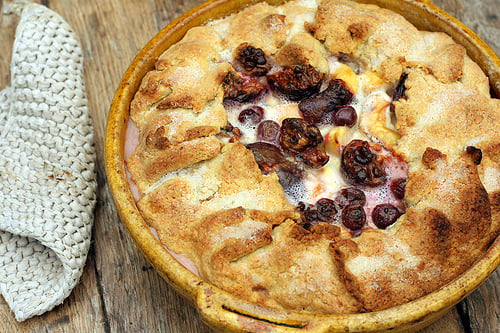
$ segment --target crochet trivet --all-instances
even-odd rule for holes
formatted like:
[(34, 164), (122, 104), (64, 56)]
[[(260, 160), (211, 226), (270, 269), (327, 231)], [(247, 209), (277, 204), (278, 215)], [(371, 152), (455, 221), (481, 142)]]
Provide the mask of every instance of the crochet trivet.
[(0, 92), (0, 291), (19, 321), (41, 314), (62, 303), (80, 279), (89, 249), (96, 187), (95, 172), (95, 152), (92, 123), (88, 110), (83, 75), (83, 62), (81, 48), (70, 26), (57, 14), (43, 6), (24, 1), (16, 1), (5, 6), (3, 13), (15, 13), (21, 16), (14, 41), (11, 65), (11, 85)]

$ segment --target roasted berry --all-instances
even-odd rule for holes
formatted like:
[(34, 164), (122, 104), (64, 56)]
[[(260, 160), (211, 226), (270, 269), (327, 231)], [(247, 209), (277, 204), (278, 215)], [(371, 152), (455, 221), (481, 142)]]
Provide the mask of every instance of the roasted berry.
[(401, 212), (394, 206), (390, 204), (379, 204), (373, 209), (372, 214), (372, 219), (375, 225), (380, 229), (384, 229), (391, 225), (401, 216)]
[(408, 73), (403, 73), (400, 77), (398, 82), (393, 92), (392, 99), (392, 101), (390, 107), (391, 112), (394, 112), (395, 110), (393, 102), (397, 101), (402, 98), (407, 100), (405, 83), (408, 77)]
[(319, 93), (311, 96), (300, 101), (298, 106), (300, 111), (303, 118), (315, 124), (320, 123), (326, 114), (334, 111), (335, 107), (327, 98), (323, 97), (321, 93)]
[(370, 148), (370, 144), (366, 141), (360, 140), (352, 140), (348, 145), (343, 148), (341, 159), (341, 168), (348, 182), (354, 185), (378, 186), (384, 183), (386, 179), (386, 173), (379, 158), (375, 152)]
[(306, 210), (302, 212), (302, 218), (305, 223), (303, 224), (310, 226), (322, 222), (319, 218), (318, 211), (315, 209), (306, 209)]
[(405, 197), (406, 179), (404, 178), (401, 178), (397, 179), (391, 180), (390, 189), (393, 194), (397, 199), (401, 200)]
[(344, 81), (337, 79), (333, 79), (329, 84), (329, 86), (324, 90), (309, 97), (302, 100), (299, 104), (299, 109), (303, 117), (313, 123), (328, 122), (324, 120), (325, 116), (335, 111), (338, 107), (347, 105), (352, 101), (353, 95), (347, 88)]
[(467, 146), (466, 149), (466, 151), (472, 158), (473, 163), (479, 166), (482, 160), (482, 153), (481, 149), (479, 149), (473, 146)]
[(342, 208), (348, 205), (349, 204), (358, 204), (362, 206), (364, 206), (366, 202), (366, 197), (363, 191), (353, 187), (349, 187), (343, 189), (339, 191), (335, 198), (335, 201), (338, 206), (338, 207)]
[(339, 79), (334, 79), (330, 81), (330, 82), (328, 87), (322, 92), (324, 96), (330, 100), (330, 102), (336, 106), (340, 106), (349, 104), (353, 100), (353, 96), (349, 89), (347, 88), (346, 84), (343, 80)]
[(359, 61), (351, 56), (351, 55), (343, 53), (341, 53), (337, 55), (338, 59), (338, 61), (345, 64), (353, 70), (356, 74), (360, 74), (364, 69), (364, 65)]
[(337, 126), (344, 126), (351, 127), (355, 125), (358, 119), (357, 114), (355, 110), (352, 106), (343, 106), (339, 108), (332, 114), (332, 122)]
[(304, 174), (304, 170), (300, 168), (300, 166), (294, 163), (285, 163), (279, 165), (276, 170), (279, 180), (279, 182), (282, 186), (286, 194), (290, 197), (297, 201), (302, 199), (303, 194), (305, 190), (303, 180)]
[(398, 82), (394, 90), (392, 98), (392, 101), (397, 101), (402, 98), (406, 99), (407, 98), (405, 93), (406, 91), (405, 83), (408, 77), (408, 75), (407, 73), (403, 73), (400, 77)]
[(325, 152), (321, 150), (316, 147), (309, 147), (304, 150), (296, 154), (295, 157), (297, 160), (301, 161), (311, 168), (317, 169), (322, 167), (327, 164), (329, 160), (329, 156)]
[(222, 85), (224, 90), (224, 99), (230, 100), (242, 103), (250, 101), (254, 99), (263, 92), (265, 88), (263, 84), (254, 79), (248, 78), (244, 78), (234, 73), (228, 73), (223, 81)]
[(261, 141), (264, 141), (272, 143), (277, 143), (278, 136), (280, 132), (280, 126), (277, 122), (270, 120), (265, 120), (260, 123), (257, 128), (257, 139)]
[(255, 159), (260, 168), (264, 174), (268, 174), (274, 170), (276, 166), (288, 162), (278, 147), (272, 144), (264, 142), (257, 142), (246, 145), (246, 148), (252, 151)]
[(256, 106), (252, 106), (252, 107), (245, 109), (241, 111), (238, 117), (238, 120), (243, 124), (252, 125), (256, 125), (262, 121), (264, 114), (264, 110), (262, 107)]
[(284, 67), (282, 71), (267, 75), (268, 81), (273, 90), (277, 91), (279, 93), (284, 95), (292, 101), (298, 101), (313, 94), (318, 92), (320, 88), (324, 74), (316, 70), (311, 65), (302, 66), (296, 65), (298, 66)]
[(362, 228), (365, 224), (366, 220), (366, 216), (364, 210), (362, 206), (358, 204), (348, 204), (342, 211), (342, 222), (344, 226), (352, 230), (358, 230)]
[(252, 76), (262, 76), (266, 75), (269, 69), (267, 65), (266, 67), (267, 61), (265, 55), (262, 49), (254, 47), (245, 43), (240, 46), (237, 52), (236, 60), (241, 66), (245, 73)]
[(280, 132), (279, 141), (282, 148), (289, 152), (296, 153), (303, 151), (309, 147), (315, 147), (323, 141), (323, 138), (318, 128), (307, 120), (299, 118), (287, 118), (283, 120)]
[(322, 198), (316, 202), (315, 206), (317, 213), (317, 217), (320, 221), (325, 222), (332, 222), (338, 213), (338, 211), (335, 203), (333, 200), (326, 198)]

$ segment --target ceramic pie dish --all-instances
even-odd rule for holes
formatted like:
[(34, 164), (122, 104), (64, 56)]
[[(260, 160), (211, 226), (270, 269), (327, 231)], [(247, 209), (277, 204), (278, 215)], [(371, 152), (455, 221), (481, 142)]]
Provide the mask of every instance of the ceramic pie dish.
[[(481, 259), (472, 267), (455, 280), (434, 292), (408, 303), (379, 311), (359, 314), (341, 315), (326, 315), (303, 313), (261, 306), (237, 298), (203, 281), (186, 269), (166, 251), (151, 231), (137, 208), (128, 183), (124, 166), (124, 152), (125, 132), (129, 115), (129, 106), (144, 76), (152, 69), (157, 58), (171, 45), (180, 40), (189, 28), (200, 25), (208, 20), (223, 17), (240, 9), (249, 4), (248, 2), (217, 1), (205, 3), (186, 13), (163, 30), (141, 51), (128, 70), (116, 95), (109, 115), (106, 142), (106, 159), (109, 182), (119, 211), (123, 220), (137, 244), (161, 275), (196, 306), (204, 319), (208, 324), (219, 329), (251, 331), (269, 330), (280, 331), (296, 330), (313, 331), (344, 331), (417, 330), (437, 319), (476, 287), (498, 266), (499, 261), (498, 238), (490, 247)], [(402, 14), (419, 29), (446, 32), (465, 47), (469, 56), (480, 65), (483, 70), (489, 77), (492, 89), (498, 95), (498, 79), (499, 60), (489, 48), (471, 32), (457, 21), (427, 2), (409, 1), (399, 2), (381, 1), (373, 3)]]

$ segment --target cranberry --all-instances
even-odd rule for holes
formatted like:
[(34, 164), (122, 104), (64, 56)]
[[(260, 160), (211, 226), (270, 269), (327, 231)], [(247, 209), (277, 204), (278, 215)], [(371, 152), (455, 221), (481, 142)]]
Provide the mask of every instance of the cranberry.
[(304, 150), (300, 152), (295, 155), (296, 159), (303, 162), (308, 166), (312, 168), (316, 168), (317, 169), (322, 167), (327, 164), (329, 160), (329, 156), (325, 152), (321, 150), (316, 147), (309, 147)]
[(265, 89), (264, 85), (256, 80), (252, 79), (246, 79), (234, 73), (228, 73), (223, 81), (222, 85), (224, 90), (224, 99), (226, 99), (242, 103), (251, 101), (257, 97)]
[(343, 148), (341, 159), (341, 167), (348, 182), (355, 185), (377, 186), (383, 184), (386, 179), (386, 173), (382, 166), (381, 162), (376, 154), (372, 150), (368, 142), (361, 140), (352, 140), (348, 145)]
[(325, 222), (329, 222), (333, 221), (333, 220), (338, 213), (338, 211), (334, 201), (330, 199), (326, 198), (321, 198), (316, 202), (315, 206), (317, 213), (317, 217), (320, 221)]
[(333, 79), (325, 90), (302, 100), (299, 104), (299, 109), (303, 117), (313, 123), (326, 122), (322, 119), (327, 115), (334, 111), (337, 107), (349, 104), (352, 100), (353, 95), (347, 88), (344, 81), (339, 79)]
[(393, 194), (397, 199), (401, 200), (403, 199), (405, 194), (406, 182), (407, 180), (405, 178), (401, 178), (392, 180), (390, 185), (390, 189)]
[(242, 124), (246, 124), (255, 125), (261, 122), (263, 118), (264, 113), (264, 109), (262, 107), (256, 106), (252, 106), (252, 107), (245, 109), (241, 111), (238, 117), (238, 119)]
[(352, 106), (343, 106), (339, 108), (333, 113), (332, 118), (333, 123), (337, 126), (344, 126), (351, 127), (355, 125), (357, 121), (357, 114), (355, 110)]
[(323, 141), (323, 138), (318, 128), (305, 119), (297, 118), (287, 118), (283, 120), (280, 131), (279, 142), (284, 149), (290, 152), (297, 153), (303, 151), (309, 147), (315, 147)]
[(373, 209), (372, 214), (372, 219), (375, 225), (380, 229), (384, 229), (391, 225), (401, 216), (401, 212), (397, 208), (391, 204), (379, 204)]
[(277, 142), (277, 139), (280, 132), (280, 126), (277, 122), (270, 120), (265, 120), (260, 123), (257, 128), (257, 139), (261, 141), (265, 141), (273, 143)]
[(365, 224), (366, 220), (366, 216), (363, 208), (361, 205), (354, 203), (355, 204), (350, 204), (345, 207), (342, 211), (342, 222), (344, 226), (352, 230), (358, 230), (362, 228)]
[(282, 71), (267, 75), (267, 78), (270, 85), (275, 91), (286, 96), (293, 101), (298, 101), (313, 94), (318, 92), (320, 88), (324, 74), (318, 71), (313, 67), (309, 65), (303, 66), (298, 65), (290, 67), (284, 67)]
[(353, 187), (347, 187), (349, 188), (345, 188), (338, 192), (337, 196), (335, 197), (335, 201), (341, 209), (349, 204), (358, 204), (362, 206), (364, 206), (366, 202), (366, 197), (363, 191)]
[(265, 66), (267, 62), (265, 55), (262, 49), (254, 47), (245, 43), (240, 46), (237, 52), (236, 60), (241, 64), (246, 74), (253, 76), (263, 76), (267, 74), (269, 67)]

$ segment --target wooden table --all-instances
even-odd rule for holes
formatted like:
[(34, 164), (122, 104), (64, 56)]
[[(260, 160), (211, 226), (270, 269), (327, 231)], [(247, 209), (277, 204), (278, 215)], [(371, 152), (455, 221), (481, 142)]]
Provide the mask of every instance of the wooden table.
[[(134, 245), (118, 216), (107, 183), (104, 166), (104, 140), (106, 120), (111, 101), (122, 75), (137, 52), (163, 27), (186, 10), (201, 2), (201, 0), (37, 0), (65, 17), (73, 27), (81, 40), (85, 58), (86, 78), (90, 109), (93, 117), (98, 155), (98, 195), (92, 245), (81, 281), (64, 303), (50, 312), (21, 323), (16, 322), (5, 301), (0, 296), (0, 332), (141, 332), (150, 331), (173, 332), (212, 332), (201, 320), (196, 311), (157, 274)], [(500, 270), (497, 270), (482, 286), (440, 320), (422, 332), (500, 332)], [(483, 38), (496, 52), (500, 55), (500, 0), (434, 0), (434, 3), (457, 17)], [(0, 15), (0, 89), (9, 84), (10, 52), (18, 17)], [(7, 1), (0, 0), (0, 7)]]

